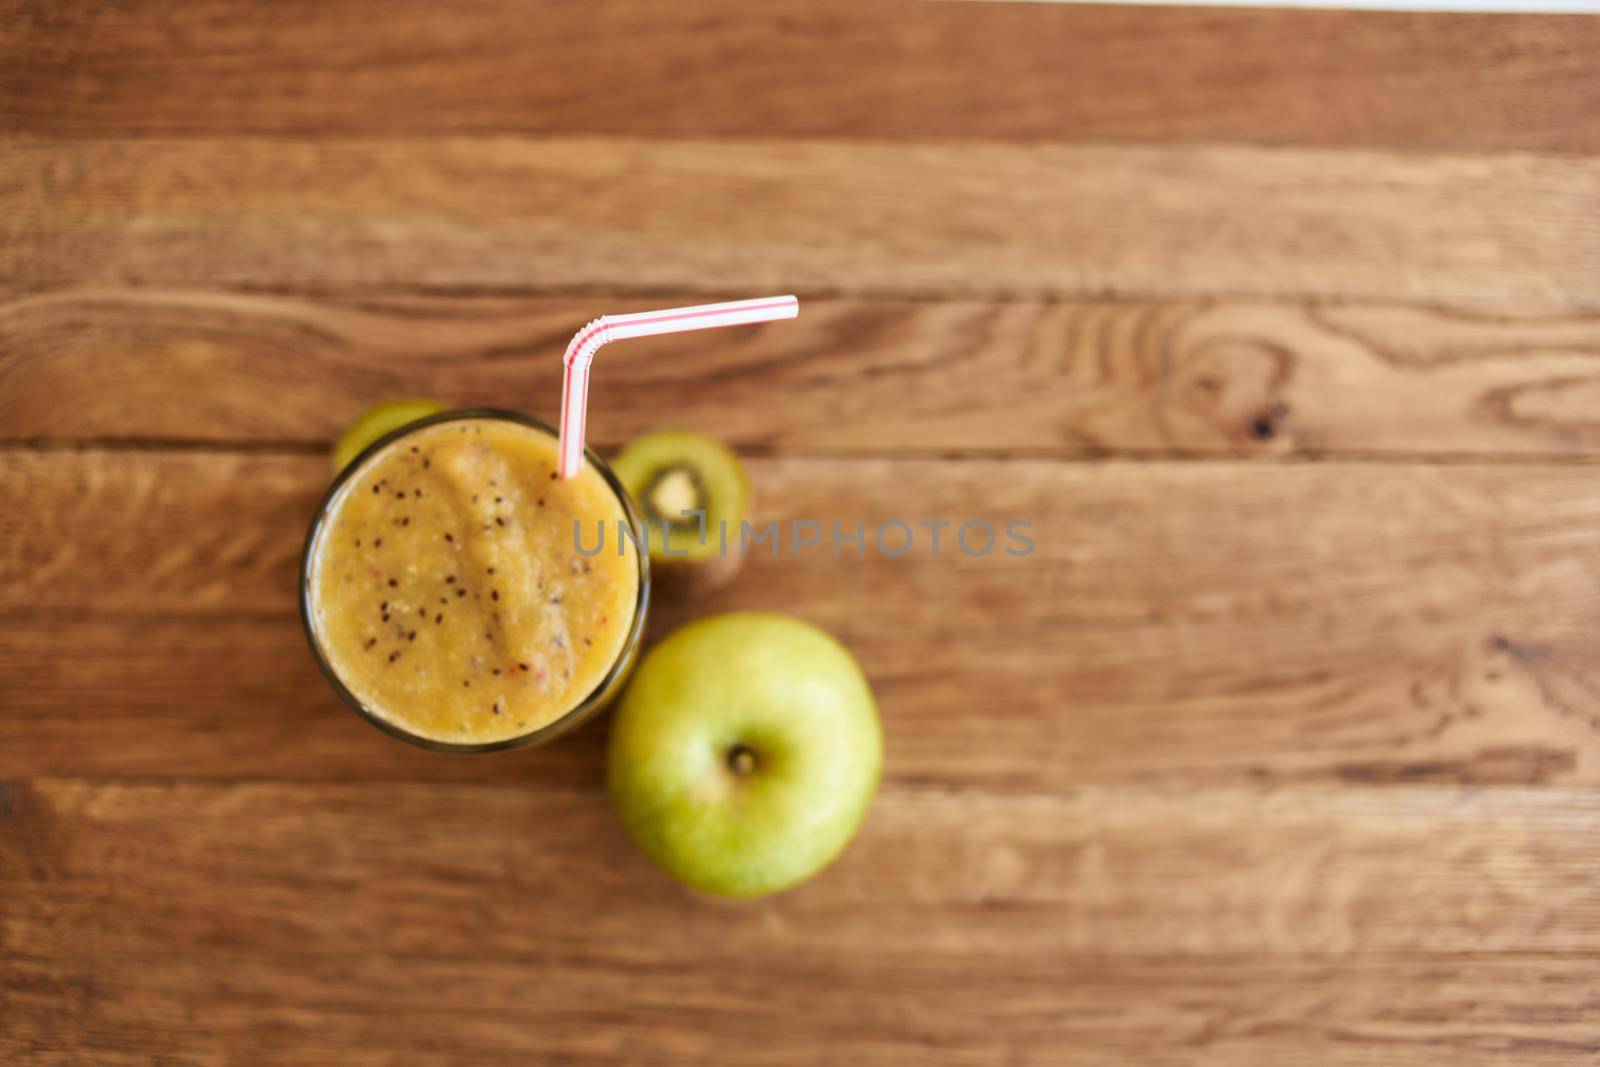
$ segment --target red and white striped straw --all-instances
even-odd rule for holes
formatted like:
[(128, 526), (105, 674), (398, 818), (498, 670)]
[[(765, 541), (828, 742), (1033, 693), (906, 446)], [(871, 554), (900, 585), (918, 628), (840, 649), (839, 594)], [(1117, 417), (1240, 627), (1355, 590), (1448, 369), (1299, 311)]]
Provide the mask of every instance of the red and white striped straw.
[(589, 372), (595, 354), (602, 345), (615, 340), (794, 318), (798, 313), (798, 300), (793, 294), (766, 298), (600, 317), (587, 324), (569, 343), (564, 358), (564, 381), (560, 424), (559, 475), (564, 479), (575, 476), (581, 468), (585, 438)]

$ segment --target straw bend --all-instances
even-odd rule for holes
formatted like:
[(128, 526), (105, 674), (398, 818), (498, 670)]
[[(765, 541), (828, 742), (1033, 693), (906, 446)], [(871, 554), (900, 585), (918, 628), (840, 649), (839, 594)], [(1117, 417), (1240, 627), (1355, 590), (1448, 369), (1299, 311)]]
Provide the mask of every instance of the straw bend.
[(558, 474), (563, 479), (575, 476), (580, 468), (586, 432), (586, 411), (590, 368), (597, 350), (613, 340), (793, 318), (798, 314), (798, 300), (792, 294), (741, 301), (599, 317), (589, 322), (571, 339), (565, 352)]
[(613, 340), (610, 320), (605, 315), (588, 322), (570, 341), (564, 357), (565, 366), (570, 368), (576, 366), (587, 370), (599, 348)]

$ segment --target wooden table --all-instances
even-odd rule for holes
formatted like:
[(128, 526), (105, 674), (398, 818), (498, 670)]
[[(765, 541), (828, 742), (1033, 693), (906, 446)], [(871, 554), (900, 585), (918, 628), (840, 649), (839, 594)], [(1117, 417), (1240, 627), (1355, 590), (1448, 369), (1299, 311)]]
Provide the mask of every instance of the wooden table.
[[(0, 12), (0, 1023), (5, 1064), (1581, 1064), (1600, 1050), (1600, 19), (926, 3), (250, 3), (8, 4)], [(384, 737), (342, 707), (315, 671), (295, 614), (296, 558), (340, 428), (374, 400), (414, 393), (556, 413), (561, 346), (593, 314), (784, 291), (803, 297), (797, 323), (608, 348), (598, 372), (590, 430), (604, 448), (665, 424), (721, 434), (747, 455), (763, 521), (1030, 520), (1033, 555), (761, 556), (721, 595), (662, 606), (652, 630), (733, 607), (791, 611), (837, 632), (869, 671), (887, 730), (887, 778), (861, 835), (838, 864), (805, 888), (754, 904), (700, 899), (659, 876), (625, 839), (602, 794), (603, 723), (550, 748), (482, 759), (430, 755)]]

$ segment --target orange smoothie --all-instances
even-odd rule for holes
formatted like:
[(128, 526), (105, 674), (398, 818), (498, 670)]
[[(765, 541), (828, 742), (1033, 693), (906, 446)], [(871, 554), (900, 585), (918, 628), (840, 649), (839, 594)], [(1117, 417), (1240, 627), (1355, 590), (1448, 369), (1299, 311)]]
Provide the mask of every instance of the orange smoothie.
[[(362, 461), (328, 501), (307, 549), (306, 623), (325, 666), (368, 715), (404, 735), (444, 745), (476, 746), (508, 742), (556, 723), (616, 678), (618, 662), (633, 653), (643, 577), (637, 549), (618, 534), (629, 517), (616, 489), (590, 462), (572, 479), (556, 480), (557, 440), (545, 429), (486, 415), (441, 421), (404, 434)], [(604, 547), (595, 555), (598, 523), (604, 523)], [(575, 540), (574, 520), (581, 523), (583, 554)]]

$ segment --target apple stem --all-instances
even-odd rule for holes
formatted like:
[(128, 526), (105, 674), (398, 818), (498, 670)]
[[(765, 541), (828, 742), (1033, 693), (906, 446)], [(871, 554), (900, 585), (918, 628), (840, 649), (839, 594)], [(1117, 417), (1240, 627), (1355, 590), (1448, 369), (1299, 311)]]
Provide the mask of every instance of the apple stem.
[(756, 753), (751, 749), (743, 744), (739, 744), (730, 749), (727, 756), (727, 764), (734, 773), (741, 776), (745, 776), (751, 773), (755, 768), (757, 761)]

